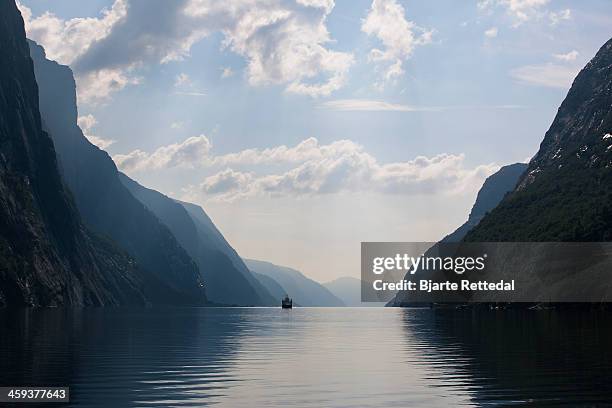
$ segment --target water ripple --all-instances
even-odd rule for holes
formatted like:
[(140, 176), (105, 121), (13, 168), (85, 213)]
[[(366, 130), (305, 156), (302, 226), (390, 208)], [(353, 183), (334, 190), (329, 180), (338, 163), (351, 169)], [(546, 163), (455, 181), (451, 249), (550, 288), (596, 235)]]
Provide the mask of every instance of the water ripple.
[(612, 357), (608, 350), (612, 340), (612, 317), (605, 313), (538, 311), (467, 311), (416, 309), (371, 309), (297, 308), (290, 311), (262, 308), (196, 308), (192, 309), (142, 309), (42, 310), (0, 311), (0, 385), (71, 385), (71, 407), (174, 407), (211, 405), (233, 407), (342, 407), (553, 406), (607, 406), (612, 399), (609, 375), (612, 370)]

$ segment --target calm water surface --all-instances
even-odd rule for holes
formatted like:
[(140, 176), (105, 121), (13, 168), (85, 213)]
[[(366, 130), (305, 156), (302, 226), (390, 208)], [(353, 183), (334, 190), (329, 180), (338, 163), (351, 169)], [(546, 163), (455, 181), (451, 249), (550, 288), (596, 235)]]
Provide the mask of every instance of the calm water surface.
[(612, 406), (612, 313), (537, 311), (475, 311), (365, 308), (298, 308), (290, 310), (259, 308), (196, 308), (192, 309), (0, 310), (0, 385), (71, 385), (71, 406), (129, 407), (134, 406), (306, 407), (434, 407), (461, 406)]

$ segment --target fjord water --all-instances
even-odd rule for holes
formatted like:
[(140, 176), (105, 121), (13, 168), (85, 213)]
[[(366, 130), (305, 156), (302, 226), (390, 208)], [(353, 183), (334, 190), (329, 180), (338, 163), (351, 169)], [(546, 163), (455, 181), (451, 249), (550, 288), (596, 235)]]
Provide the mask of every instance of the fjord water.
[(511, 311), (483, 311), (375, 308), (298, 308), (291, 310), (267, 308), (180, 308), (172, 309), (50, 309), (0, 310), (0, 385), (70, 385), (72, 406), (165, 406), (292, 407), (396, 407), (499, 406), (530, 404), (541, 406), (601, 406), (612, 402), (610, 375), (612, 371), (612, 316), (611, 312)]

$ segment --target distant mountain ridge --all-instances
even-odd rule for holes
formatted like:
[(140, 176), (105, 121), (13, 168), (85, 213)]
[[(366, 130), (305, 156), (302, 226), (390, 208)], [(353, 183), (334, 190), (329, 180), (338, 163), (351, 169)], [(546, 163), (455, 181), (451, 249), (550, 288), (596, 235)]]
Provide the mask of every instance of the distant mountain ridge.
[(579, 242), (592, 241), (610, 241), (612, 237), (612, 39), (603, 45), (596, 55), (578, 74), (542, 142), (538, 152), (531, 161), (528, 168), (515, 189), (473, 229), (466, 236), (466, 241), (499, 241), (530, 242), (571, 241)]
[[(307, 277), (297, 270), (290, 268), (273, 264), (269, 262), (248, 259), (244, 259), (246, 266), (257, 275), (263, 275), (272, 279), (280, 285), (293, 300), (297, 304), (301, 306), (344, 306), (344, 303), (321, 284)], [(276, 302), (280, 302), (279, 298)]]
[[(255, 272), (251, 270), (251, 272), (256, 279), (263, 285), (270, 294), (274, 297), (275, 301), (274, 305), (278, 305), (279, 301), (284, 298), (284, 296), (288, 294), (288, 291), (283, 288), (277, 281), (270, 277), (266, 275)], [(300, 306), (296, 301), (293, 306)]]
[(26, 39), (23, 21), (14, 1), (1, 1), (0, 6), (0, 108), (0, 306), (80, 306), (145, 305), (139, 270), (131, 257), (111, 242), (89, 231), (82, 223), (71, 196), (61, 180), (52, 141), (42, 128), (38, 89)]
[(323, 283), (323, 286), (342, 301), (347, 306), (353, 307), (362, 306), (374, 306), (374, 303), (361, 302), (361, 280), (353, 277), (341, 277), (329, 282)]
[(54, 141), (63, 178), (73, 194), (79, 211), (88, 227), (113, 240), (128, 252), (138, 263), (146, 298), (154, 304), (191, 305), (203, 305), (207, 302), (198, 267), (167, 227), (148, 209), (130, 193), (120, 180), (117, 168), (108, 154), (90, 143), (77, 125), (77, 111), (75, 82), (70, 68), (46, 59), (43, 48), (30, 41), (30, 54), (34, 63), (34, 70), (39, 87), (40, 112), (45, 127)]

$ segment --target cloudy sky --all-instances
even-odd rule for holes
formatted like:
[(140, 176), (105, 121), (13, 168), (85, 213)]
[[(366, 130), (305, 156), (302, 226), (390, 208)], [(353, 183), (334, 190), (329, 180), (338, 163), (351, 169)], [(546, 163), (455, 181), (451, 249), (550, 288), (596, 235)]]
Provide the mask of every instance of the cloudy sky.
[(95, 0), (19, 0), (29, 37), (45, 46), (48, 57), (73, 68), (78, 85), (79, 123), (90, 140), (110, 153), (121, 170), (143, 184), (171, 196), (201, 204), (241, 255), (294, 267), (323, 282), (344, 275), (358, 276), (360, 241), (435, 241), (464, 222), (483, 179), (502, 165), (528, 160), (535, 152), (575, 74), (612, 35), (612, 5), (611, 1), (501, 0), (446, 1), (370, 0)]

